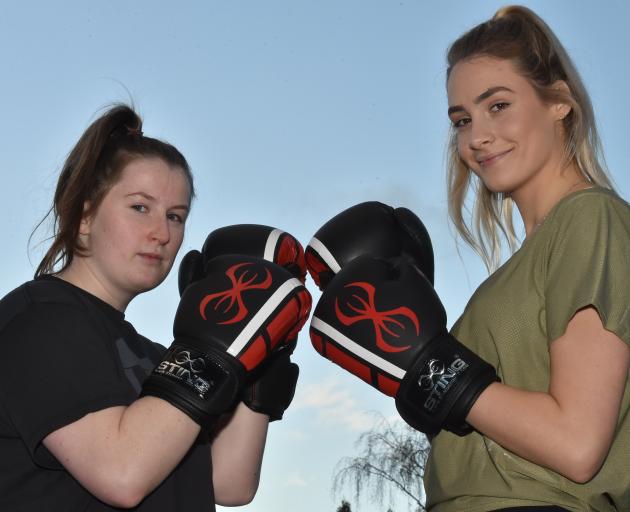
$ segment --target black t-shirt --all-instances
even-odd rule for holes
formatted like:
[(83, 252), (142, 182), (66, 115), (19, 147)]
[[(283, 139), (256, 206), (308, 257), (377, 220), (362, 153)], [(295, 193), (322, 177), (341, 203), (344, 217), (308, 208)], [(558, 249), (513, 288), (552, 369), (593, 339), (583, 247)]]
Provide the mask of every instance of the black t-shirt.
[[(4, 512), (43, 512), (102, 511), (119, 510), (101, 502), (84, 489), (63, 467), (41, 442), (48, 434), (93, 412), (114, 406), (127, 406), (138, 398), (142, 382), (160, 360), (165, 349), (138, 334), (121, 312), (81, 289), (59, 279), (47, 276), (18, 287), (0, 301), (0, 508)], [(178, 511), (214, 511), (209, 441), (203, 434), (168, 478), (134, 510), (155, 512)]]

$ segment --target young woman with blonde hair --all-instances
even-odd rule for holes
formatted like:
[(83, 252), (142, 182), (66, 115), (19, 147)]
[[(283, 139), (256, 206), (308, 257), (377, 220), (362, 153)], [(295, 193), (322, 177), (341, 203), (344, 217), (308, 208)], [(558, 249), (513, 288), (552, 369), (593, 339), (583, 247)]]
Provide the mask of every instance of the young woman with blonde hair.
[[(462, 237), (481, 255), (492, 274), (476, 291), (451, 334), (495, 367), (502, 383), (492, 384), (478, 397), (466, 420), (476, 431), (462, 438), (445, 431), (434, 438), (425, 476), (429, 510), (443, 512), (465, 510), (470, 512), (523, 507), (555, 506), (574, 511), (630, 511), (630, 393), (628, 377), (630, 357), (630, 208), (614, 191), (604, 167), (591, 102), (578, 73), (564, 48), (544, 21), (526, 7), (514, 6), (500, 9), (491, 20), (478, 25), (454, 42), (448, 52), (448, 114), (452, 123), (448, 191), (450, 216)], [(517, 207), (527, 235), (519, 249), (497, 270), (502, 234), (515, 249), (512, 207)], [(473, 219), (466, 223), (463, 206), (472, 186), (474, 197)]]
[[(450, 333), (446, 329), (446, 314), (432, 286), (433, 266), (430, 240), (421, 223), (406, 211), (368, 202), (348, 209), (324, 224), (307, 247), (308, 267), (324, 291), (315, 310), (310, 333), (314, 345), (319, 352), (396, 400), (397, 411), (408, 424), (432, 437), (424, 478), (428, 510), (432, 512), (547, 511), (630, 511), (630, 234), (630, 207), (613, 190), (602, 163), (592, 107), (583, 84), (568, 55), (547, 25), (532, 10), (517, 6), (504, 8), (456, 40), (448, 51), (447, 91), (449, 117), (452, 123), (448, 191), (450, 215), (461, 236), (479, 252), (492, 274), (476, 291)], [(514, 205), (523, 221), (526, 237), (517, 251), (512, 218)], [(515, 252), (499, 269), (502, 234)], [(464, 213), (471, 186), (474, 198), (473, 219), (467, 220)]]

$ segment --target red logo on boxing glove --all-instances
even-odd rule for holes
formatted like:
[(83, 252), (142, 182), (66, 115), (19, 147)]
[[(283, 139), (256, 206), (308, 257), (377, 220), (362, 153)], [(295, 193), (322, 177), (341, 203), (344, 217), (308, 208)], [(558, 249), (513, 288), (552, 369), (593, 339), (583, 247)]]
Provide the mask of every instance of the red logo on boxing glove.
[(207, 306), (212, 300), (218, 299), (213, 308), (216, 312), (222, 305), (226, 305), (221, 313), (228, 314), (232, 309), (236, 309), (234, 316), (227, 320), (217, 323), (220, 325), (224, 325), (237, 323), (247, 316), (248, 310), (244, 302), (242, 294), (246, 291), (257, 289), (268, 289), (272, 283), (271, 273), (268, 269), (264, 269), (265, 274), (262, 278), (253, 263), (247, 262), (243, 262), (232, 266), (226, 271), (226, 275), (230, 280), (232, 287), (228, 290), (206, 295), (202, 300), (199, 307), (200, 314), (205, 321), (206, 315), (205, 311)]
[[(412, 345), (396, 346), (385, 341), (384, 334), (397, 338), (408, 328), (408, 322), (403, 322), (395, 317), (402, 317), (408, 319), (415, 329), (415, 336), (419, 336), (419, 321), (416, 314), (409, 308), (404, 306), (385, 311), (377, 311), (375, 303), (376, 288), (367, 282), (354, 282), (345, 285), (345, 288), (355, 288), (361, 291), (352, 294), (351, 299), (345, 301), (345, 307), (356, 314), (346, 314), (341, 310), (338, 297), (335, 301), (335, 310), (337, 317), (344, 325), (349, 326), (358, 322), (366, 320), (371, 321), (374, 327), (376, 346), (384, 352), (402, 352), (409, 349)], [(349, 301), (353, 299), (359, 304), (355, 305)], [(397, 333), (392, 328), (397, 328)]]

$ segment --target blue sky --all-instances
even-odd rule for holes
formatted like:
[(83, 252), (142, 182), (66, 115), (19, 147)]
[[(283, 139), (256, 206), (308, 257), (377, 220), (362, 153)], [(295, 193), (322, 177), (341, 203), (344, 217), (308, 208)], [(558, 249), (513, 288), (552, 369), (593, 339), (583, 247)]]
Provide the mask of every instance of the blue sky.
[[(444, 85), (444, 50), (460, 33), (491, 16), (503, 3), (494, 1), (301, 0), (152, 2), (25, 1), (0, 3), (0, 118), (0, 167), (4, 182), (0, 190), (4, 245), (4, 271), (0, 276), (2, 295), (31, 277), (45, 247), (46, 230), (40, 228), (27, 248), (29, 234), (49, 208), (58, 172), (68, 151), (102, 106), (131, 97), (145, 120), (145, 134), (170, 140), (187, 156), (195, 174), (198, 193), (181, 253), (200, 246), (208, 232), (223, 225), (246, 222), (272, 225), (289, 231), (306, 244), (318, 227), (332, 215), (360, 201), (376, 200), (413, 209), (424, 221), (433, 239), (436, 257), (436, 285), (453, 323), (486, 273), (480, 260), (463, 246), (458, 253), (447, 219), (443, 150), (448, 126)], [(271, 424), (259, 494), (243, 511), (294, 510), (301, 512), (334, 510), (342, 496), (330, 497), (331, 475), (337, 460), (353, 453), (353, 442), (373, 421), (369, 411), (395, 416), (393, 402), (320, 357), (311, 346), (305, 330), (295, 354), (302, 373), (295, 401), (282, 422)], [(629, 112), (626, 27), (630, 8), (623, 0), (600, 2), (557, 0), (525, 2), (550, 24), (573, 57), (592, 97), (609, 167), (623, 197), (630, 197), (625, 147)], [(174, 272), (160, 288), (134, 300), (126, 314), (141, 333), (169, 345), (172, 319), (178, 299)], [(387, 509), (363, 500), (359, 511), (375, 512)]]

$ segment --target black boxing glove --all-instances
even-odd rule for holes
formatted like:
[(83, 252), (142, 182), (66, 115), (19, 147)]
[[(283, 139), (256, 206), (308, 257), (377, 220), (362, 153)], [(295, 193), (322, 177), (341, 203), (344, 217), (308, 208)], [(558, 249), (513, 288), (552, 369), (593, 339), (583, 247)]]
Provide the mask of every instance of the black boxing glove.
[[(269, 226), (253, 224), (239, 224), (223, 227), (212, 231), (207, 237), (201, 251), (194, 250), (185, 255), (179, 268), (179, 283), (180, 294), (191, 283), (202, 278), (205, 272), (204, 268), (208, 261), (219, 255), (232, 254), (255, 256), (278, 264), (285, 268), (304, 284), (306, 274), (306, 268), (303, 249), (298, 240), (287, 232)], [(279, 350), (287, 350), (286, 355), (274, 357), (248, 376), (248, 384), (244, 387), (241, 399), (251, 410), (270, 415), (270, 421), (282, 419), (283, 413), (290, 404), (294, 395), (299, 369), (297, 364), (291, 362), (290, 357), (296, 342), (298, 331), (290, 332)]]
[(277, 264), (285, 268), (304, 283), (306, 275), (306, 267), (303, 247), (294, 236), (279, 229), (264, 225), (250, 224), (238, 224), (224, 227), (214, 230), (207, 236), (201, 251), (191, 250), (183, 258), (179, 268), (178, 279), (178, 284), (180, 296), (188, 285), (204, 277), (204, 266), (213, 258), (220, 255), (235, 254), (254, 256)]
[(149, 395), (164, 399), (180, 409), (205, 428), (211, 427), (219, 415), (231, 409), (239, 398), (247, 379), (261, 364), (284, 346), (288, 335), (299, 330), (308, 317), (311, 301), (310, 295), (302, 283), (282, 267), (258, 258), (243, 256), (221, 256), (208, 261), (204, 270), (206, 277), (189, 285), (182, 296), (174, 322), (174, 341), (161, 362), (144, 382), (142, 395)]
[(242, 396), (242, 401), (247, 407), (256, 412), (268, 415), (270, 422), (282, 419), (285, 411), (289, 406), (293, 399), (299, 374), (299, 366), (291, 361), (290, 357), (292, 349), (284, 348), (271, 356), (263, 365), (260, 377), (244, 389)]
[(358, 256), (366, 255), (378, 258), (406, 257), (415, 263), (432, 284), (434, 276), (434, 265), (432, 244), (426, 229), (418, 217), (406, 208), (394, 208), (379, 202), (372, 201), (358, 204), (341, 212), (323, 225), (315, 234), (306, 248), (306, 261), (309, 272), (320, 289), (324, 289), (327, 284), (341, 268)]
[(384, 393), (395, 398), (396, 406), (401, 416), (411, 427), (433, 436), (443, 428), (463, 436), (472, 430), (465, 420), (473, 404), (484, 389), (497, 379), (495, 369), (447, 332), (445, 311), (432, 285), (416, 267), (404, 259), (396, 261), (360, 257), (347, 264), (326, 287), (316, 307), (310, 328), (312, 343), (320, 354), (338, 364)]

